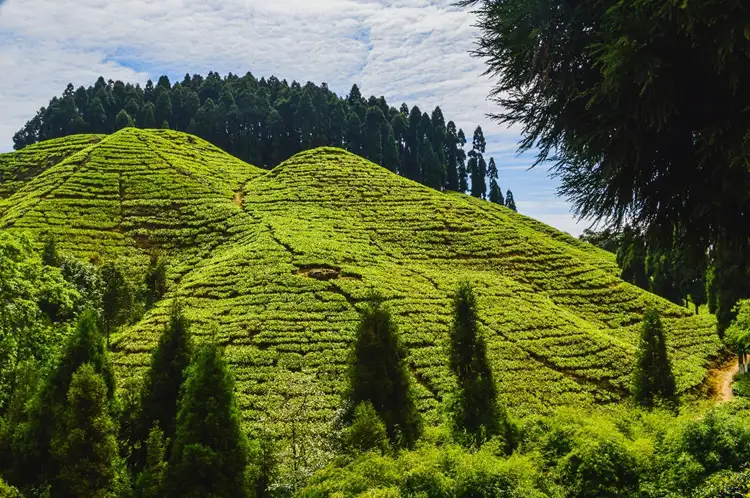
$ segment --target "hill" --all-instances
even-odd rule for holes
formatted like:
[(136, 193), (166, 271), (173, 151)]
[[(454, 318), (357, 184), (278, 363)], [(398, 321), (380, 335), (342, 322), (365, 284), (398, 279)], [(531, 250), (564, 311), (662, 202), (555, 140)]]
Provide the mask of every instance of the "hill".
[(119, 332), (114, 339), (115, 360), (122, 376), (135, 375), (145, 367), (173, 299), (183, 300), (200, 336), (215, 335), (225, 346), (234, 369), (241, 404), (247, 423), (280, 421), (280, 408), (290, 396), (306, 396), (305, 418), (324, 424), (338, 405), (359, 303), (372, 288), (384, 294), (398, 322), (423, 411), (432, 411), (453, 386), (445, 354), (451, 295), (460, 279), (474, 281), (489, 354), (503, 402), (521, 411), (558, 405), (618, 402), (626, 397), (642, 314), (647, 306), (656, 305), (663, 315), (680, 393), (693, 390), (705, 380), (707, 364), (720, 348), (713, 317), (695, 314), (619, 280), (614, 256), (501, 206), (456, 193), (442, 193), (396, 175), (357, 156), (333, 147), (301, 152), (268, 173), (241, 162), (200, 139), (179, 132), (127, 129), (106, 137), (78, 136), (37, 144), (0, 157), (1, 188), (0, 228), (55, 234), (61, 249), (83, 256), (123, 257), (142, 265), (151, 249), (160, 248), (170, 256), (172, 285), (167, 296), (139, 322)]

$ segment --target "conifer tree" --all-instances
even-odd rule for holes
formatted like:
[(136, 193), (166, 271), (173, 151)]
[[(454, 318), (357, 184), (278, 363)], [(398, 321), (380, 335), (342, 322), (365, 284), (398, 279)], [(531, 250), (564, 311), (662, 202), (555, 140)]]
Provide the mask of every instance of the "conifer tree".
[(134, 127), (135, 125), (133, 120), (130, 114), (124, 109), (117, 114), (115, 122), (115, 126), (116, 130), (120, 130), (127, 127)]
[(154, 106), (151, 102), (147, 102), (143, 108), (142, 112), (143, 118), (141, 126), (143, 128), (149, 129), (153, 129), (157, 128), (157, 123), (155, 115), (155, 110)]
[(458, 191), (459, 187), (458, 168), (458, 153), (459, 141), (458, 134), (455, 123), (453, 121), (449, 121), (446, 127), (445, 155), (446, 159), (446, 190)]
[(422, 178), (425, 185), (435, 189), (440, 190), (444, 183), (445, 172), (442, 168), (442, 165), (439, 161), (429, 139), (425, 137), (422, 142), (422, 147), (420, 151), (420, 157), (422, 174)]
[(139, 473), (135, 482), (135, 494), (136, 498), (160, 498), (163, 492), (164, 480), (167, 468), (166, 455), (166, 446), (163, 432), (155, 425), (149, 431), (148, 439), (145, 443), (146, 451), (146, 459), (144, 469)]
[[(178, 410), (180, 388), (184, 382), (191, 359), (193, 350), (188, 321), (185, 317), (178, 303), (171, 308), (170, 318), (161, 335), (157, 346), (152, 353), (150, 367), (146, 375), (141, 393), (140, 414), (135, 425), (134, 443), (139, 441), (145, 442), (150, 430), (156, 426), (166, 438), (173, 438)], [(141, 450), (135, 450), (132, 455), (132, 466), (137, 472), (142, 468), (146, 455), (142, 447)]]
[(517, 211), (517, 209), (513, 194), (511, 190), (507, 190), (506, 195), (505, 202), (505, 206), (510, 209), (514, 211)]
[(421, 421), (411, 394), (409, 374), (406, 366), (405, 355), (398, 339), (398, 331), (389, 311), (378, 296), (371, 296), (361, 313), (354, 353), (354, 361), (349, 373), (350, 387), (348, 403), (351, 411), (363, 402), (369, 402), (383, 421), (392, 444), (398, 447), (412, 447), (418, 438), (421, 430)]
[(479, 331), (476, 298), (469, 282), (461, 282), (453, 299), (453, 313), (450, 342), (450, 366), (457, 378), (459, 389), (457, 397), (452, 408), (456, 430), (472, 445), (479, 445), (486, 439), (501, 434), (505, 421), (505, 414), (498, 408), (496, 388), (487, 356), (485, 343)]
[(100, 278), (104, 286), (102, 294), (102, 318), (104, 331), (107, 342), (108, 347), (112, 331), (117, 327), (126, 323), (130, 317), (133, 301), (133, 294), (131, 286), (125, 277), (123, 270), (116, 264), (111, 262), (107, 262), (100, 268)]
[(386, 130), (385, 137), (383, 155), (383, 166), (394, 173), (398, 173), (400, 169), (400, 154), (392, 126), (386, 122), (385, 126)]
[(652, 308), (645, 312), (633, 378), (633, 398), (639, 405), (649, 408), (661, 403), (673, 405), (677, 402), (675, 378), (672, 371), (672, 367), (667, 353), (665, 333), (658, 312)]
[(381, 135), (381, 130), (384, 123), (384, 119), (381, 109), (375, 106), (370, 106), (367, 111), (364, 127), (365, 157), (376, 164), (382, 164), (383, 160), (383, 147)]
[(59, 472), (57, 478), (52, 482), (51, 495), (57, 497), (96, 498), (107, 496), (112, 489), (115, 478), (115, 464), (117, 457), (116, 427), (110, 416), (108, 405), (108, 388), (106, 382), (91, 364), (85, 362), (73, 373), (67, 395), (65, 410), (61, 413), (63, 430), (56, 435), (51, 444), (51, 451), (57, 461)]
[(349, 115), (347, 123), (346, 144), (347, 151), (357, 154), (362, 154), (362, 124), (360, 118), (356, 113), (353, 112)]
[(22, 436), (15, 442), (14, 451), (16, 457), (13, 472), (16, 482), (23, 486), (34, 483), (51, 481), (58, 473), (57, 461), (51, 456), (50, 445), (53, 439), (59, 440), (65, 430), (64, 425), (68, 393), (74, 373), (84, 364), (89, 364), (102, 379), (107, 389), (106, 394), (110, 413), (114, 414), (116, 408), (115, 401), (115, 382), (114, 371), (108, 357), (103, 338), (98, 328), (96, 314), (89, 309), (79, 317), (75, 330), (68, 339), (60, 357), (51, 371), (42, 381), (40, 386), (27, 408), (28, 420), (20, 429)]
[(466, 139), (463, 130), (459, 128), (458, 135), (458, 155), (457, 159), (458, 169), (458, 191), (464, 193), (468, 190), (468, 173), (466, 163), (466, 154), (463, 148), (466, 143)]
[(240, 416), (234, 393), (234, 382), (227, 363), (221, 350), (216, 344), (211, 343), (201, 346), (188, 370), (180, 404), (180, 408), (165, 481), (165, 498), (191, 496), (243, 497), (249, 494), (244, 477), (248, 461), (248, 447), (246, 438), (240, 426)]

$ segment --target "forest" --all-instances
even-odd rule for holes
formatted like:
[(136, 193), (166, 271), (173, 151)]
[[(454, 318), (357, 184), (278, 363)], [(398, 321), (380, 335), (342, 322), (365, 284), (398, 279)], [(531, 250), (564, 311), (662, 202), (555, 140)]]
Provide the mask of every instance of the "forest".
[(167, 76), (161, 76), (155, 86), (150, 79), (144, 87), (99, 78), (93, 86), (76, 88), (70, 83), (61, 96), (52, 98), (13, 138), (15, 150), (48, 139), (77, 134), (108, 134), (125, 127), (174, 129), (197, 135), (250, 164), (271, 169), (298, 152), (321, 146), (332, 146), (344, 148), (405, 177), (435, 189), (463, 192), (517, 209), (511, 190), (503, 194), (498, 182), (498, 171), (494, 158), (485, 159), (486, 140), (480, 125), (475, 129), (468, 152), (464, 150), (468, 139), (452, 120), (447, 122), (439, 106), (429, 114), (414, 106), (410, 110), (405, 102), (397, 109), (389, 105), (383, 96), (364, 99), (356, 83), (346, 98), (340, 98), (323, 83), (320, 87), (310, 82), (303, 86), (295, 81), (291, 85), (274, 77), (257, 79), (250, 73), (241, 77), (230, 73), (223, 79), (218, 73), (211, 72), (206, 76), (186, 74), (183, 80), (172, 84)]

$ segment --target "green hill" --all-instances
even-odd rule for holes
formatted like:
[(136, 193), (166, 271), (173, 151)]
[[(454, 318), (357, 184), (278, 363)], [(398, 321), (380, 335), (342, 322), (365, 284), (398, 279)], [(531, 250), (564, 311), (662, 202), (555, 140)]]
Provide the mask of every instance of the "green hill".
[(138, 323), (118, 333), (113, 343), (120, 376), (136, 375), (145, 367), (174, 297), (182, 300), (200, 335), (214, 334), (228, 347), (246, 420), (273, 422), (278, 408), (288, 396), (310, 395), (305, 410), (308, 420), (326, 422), (338, 405), (359, 302), (374, 288), (386, 297), (398, 321), (423, 411), (433, 410), (452, 385), (445, 353), (451, 295), (460, 279), (474, 281), (490, 358), (503, 402), (522, 411), (555, 405), (617, 402), (626, 396), (643, 310), (655, 304), (663, 315), (680, 392), (692, 391), (704, 381), (707, 363), (720, 347), (713, 316), (697, 315), (619, 280), (613, 256), (536, 221), (490, 203), (459, 194), (438, 192), (403, 178), (341, 149), (323, 148), (300, 153), (269, 172), (245, 164), (200, 139), (177, 132), (126, 129), (109, 136), (75, 136), (38, 144), (0, 157), (0, 228), (55, 235), (61, 249), (82, 256), (119, 256), (144, 265), (149, 249), (160, 248), (170, 256), (172, 285), (167, 296)]

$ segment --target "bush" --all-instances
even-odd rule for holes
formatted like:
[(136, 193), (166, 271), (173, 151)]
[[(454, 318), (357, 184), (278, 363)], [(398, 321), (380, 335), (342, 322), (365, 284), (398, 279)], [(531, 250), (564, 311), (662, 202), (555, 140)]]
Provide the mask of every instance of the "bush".
[(355, 409), (352, 423), (344, 432), (343, 436), (345, 449), (350, 452), (364, 452), (372, 450), (377, 450), (384, 454), (387, 450), (389, 446), (387, 432), (384, 424), (370, 402), (361, 402)]

